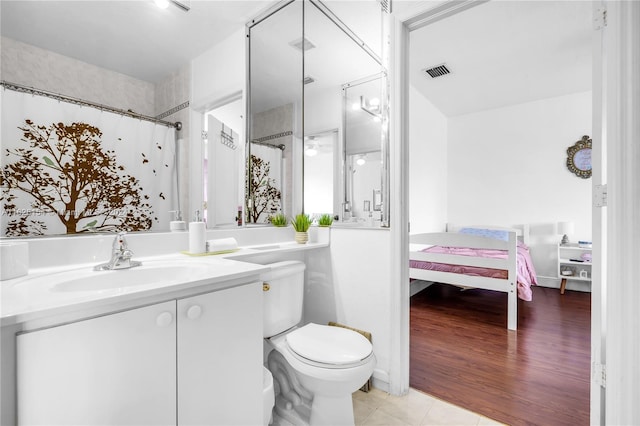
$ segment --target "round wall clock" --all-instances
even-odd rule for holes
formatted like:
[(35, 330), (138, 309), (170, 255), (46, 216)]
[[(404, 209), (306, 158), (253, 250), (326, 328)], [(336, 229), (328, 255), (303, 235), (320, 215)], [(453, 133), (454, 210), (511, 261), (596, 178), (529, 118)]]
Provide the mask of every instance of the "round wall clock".
[(566, 160), (567, 167), (571, 172), (584, 179), (590, 178), (592, 174), (592, 163), (591, 159), (592, 147), (592, 139), (585, 135), (571, 147), (567, 148), (567, 162)]

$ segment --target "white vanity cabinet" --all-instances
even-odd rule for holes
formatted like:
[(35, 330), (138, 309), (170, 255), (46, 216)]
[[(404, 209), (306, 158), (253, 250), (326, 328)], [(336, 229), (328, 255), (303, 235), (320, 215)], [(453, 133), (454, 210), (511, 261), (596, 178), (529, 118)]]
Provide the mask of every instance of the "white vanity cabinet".
[(17, 380), (18, 424), (77, 425), (205, 425), (260, 424), (262, 412), (262, 284), (254, 282), (194, 296), (182, 298), (90, 319), (24, 333), (17, 336)]
[(178, 300), (178, 344), (177, 348), (178, 366), (178, 425), (257, 425), (262, 423), (262, 394), (263, 384), (262, 361), (263, 346), (262, 305), (262, 282), (252, 284)]
[(53, 425), (175, 425), (176, 341), (175, 301), (172, 301), (18, 335), (17, 340), (17, 379), (18, 425), (44, 424)]

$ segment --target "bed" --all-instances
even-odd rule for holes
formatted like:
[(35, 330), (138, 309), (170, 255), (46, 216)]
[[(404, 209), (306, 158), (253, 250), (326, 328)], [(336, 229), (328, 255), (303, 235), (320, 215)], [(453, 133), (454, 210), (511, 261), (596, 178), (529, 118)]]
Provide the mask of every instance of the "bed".
[(467, 227), (447, 227), (451, 232), (416, 234), (410, 236), (410, 276), (413, 285), (426, 286), (425, 282), (436, 282), (455, 285), (465, 288), (480, 288), (508, 293), (508, 304), (507, 327), (511, 330), (517, 330), (517, 299), (531, 300), (531, 286), (537, 284), (537, 279), (528, 248), (528, 225), (521, 228), (500, 228), (479, 226)]

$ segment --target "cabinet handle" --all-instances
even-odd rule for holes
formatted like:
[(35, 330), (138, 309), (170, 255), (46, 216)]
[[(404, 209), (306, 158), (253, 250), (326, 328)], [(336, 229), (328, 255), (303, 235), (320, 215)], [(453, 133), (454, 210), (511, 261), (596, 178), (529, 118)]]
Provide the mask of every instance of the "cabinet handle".
[(163, 312), (157, 316), (156, 322), (159, 327), (165, 327), (169, 326), (172, 322), (173, 318), (172, 314), (169, 312)]
[(198, 319), (201, 316), (202, 312), (202, 308), (198, 305), (194, 305), (187, 309), (187, 317), (192, 320)]

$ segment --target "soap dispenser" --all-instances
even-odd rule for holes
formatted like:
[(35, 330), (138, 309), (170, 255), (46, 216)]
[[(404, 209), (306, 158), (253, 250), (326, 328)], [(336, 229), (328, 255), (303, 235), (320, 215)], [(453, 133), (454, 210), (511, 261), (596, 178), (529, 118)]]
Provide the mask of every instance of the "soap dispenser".
[(201, 219), (199, 210), (196, 210), (194, 217), (194, 221), (189, 223), (189, 252), (192, 254), (200, 254), (206, 252), (206, 236), (205, 223)]
[(187, 229), (186, 222), (182, 220), (181, 214), (181, 210), (174, 210), (169, 212), (173, 214), (173, 216), (174, 216), (172, 221), (170, 221), (170, 231), (186, 231)]

